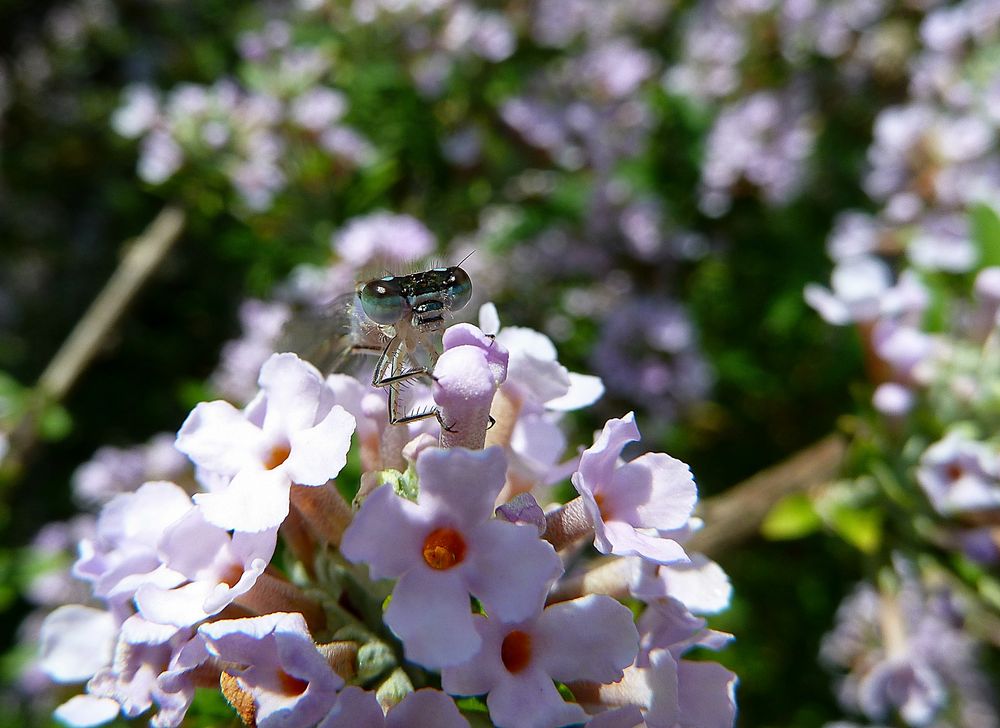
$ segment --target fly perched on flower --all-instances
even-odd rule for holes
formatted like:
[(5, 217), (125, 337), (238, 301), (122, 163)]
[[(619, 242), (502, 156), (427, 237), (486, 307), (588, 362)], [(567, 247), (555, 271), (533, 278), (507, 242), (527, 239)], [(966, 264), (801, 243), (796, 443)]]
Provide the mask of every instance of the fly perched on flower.
[[(404, 424), (431, 417), (441, 417), (435, 406), (405, 413), (401, 408), (400, 387), (420, 376), (430, 375), (440, 353), (440, 340), (448, 315), (468, 305), (472, 292), (472, 280), (460, 266), (450, 266), (399, 276), (390, 275), (359, 283), (354, 293), (338, 297), (326, 310), (293, 320), (282, 339), (294, 349), (303, 349), (302, 354), (324, 371), (335, 371), (343, 367), (350, 354), (379, 355), (372, 377), (372, 386), (388, 389), (388, 416), (390, 424)], [(301, 342), (308, 335), (311, 344), (305, 348), (295, 346), (296, 340)]]

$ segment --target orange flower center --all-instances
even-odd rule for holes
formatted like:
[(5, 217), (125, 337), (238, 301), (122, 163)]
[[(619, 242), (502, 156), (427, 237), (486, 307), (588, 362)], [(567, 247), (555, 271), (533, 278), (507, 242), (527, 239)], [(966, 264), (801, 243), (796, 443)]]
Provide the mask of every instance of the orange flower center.
[(233, 564), (226, 568), (221, 577), (220, 582), (226, 584), (231, 588), (235, 586), (243, 576), (244, 572), (243, 568), (237, 564)]
[(952, 463), (947, 469), (947, 475), (949, 479), (953, 482), (958, 480), (963, 477), (964, 471), (962, 467), (956, 463)]
[(286, 444), (281, 444), (273, 447), (264, 461), (264, 465), (267, 470), (272, 470), (286, 461), (290, 454), (290, 446)]
[(437, 570), (446, 570), (456, 565), (462, 561), (465, 555), (466, 545), (461, 533), (451, 528), (444, 527), (436, 529), (429, 534), (425, 540), (422, 551), (423, 558), (430, 567)]
[(529, 665), (532, 655), (530, 635), (520, 630), (512, 630), (504, 639), (501, 646), (501, 659), (505, 667), (510, 673), (515, 674), (523, 670)]
[(277, 676), (281, 692), (288, 697), (300, 695), (305, 692), (309, 684), (308, 682), (292, 676), (283, 671), (279, 671)]
[(602, 518), (605, 521), (609, 520), (609, 513), (606, 512), (603, 493), (594, 493), (593, 496)]

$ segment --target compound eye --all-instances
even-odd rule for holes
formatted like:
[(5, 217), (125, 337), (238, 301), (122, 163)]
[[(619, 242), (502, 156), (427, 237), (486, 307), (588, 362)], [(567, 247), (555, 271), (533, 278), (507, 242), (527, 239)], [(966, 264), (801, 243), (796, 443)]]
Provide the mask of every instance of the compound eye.
[(472, 283), (470, 278), (466, 272), (458, 266), (451, 268), (451, 276), (448, 283), (449, 308), (454, 311), (461, 309), (469, 303), (472, 293)]
[(361, 289), (359, 295), (362, 309), (367, 317), (380, 325), (394, 325), (402, 318), (405, 306), (405, 302), (399, 285), (394, 278), (390, 277), (367, 282)]

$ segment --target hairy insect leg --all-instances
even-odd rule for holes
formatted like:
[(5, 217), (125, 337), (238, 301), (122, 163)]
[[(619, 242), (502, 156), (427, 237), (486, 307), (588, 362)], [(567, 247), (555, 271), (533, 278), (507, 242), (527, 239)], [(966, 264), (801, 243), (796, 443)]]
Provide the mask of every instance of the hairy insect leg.
[(449, 433), (454, 431), (442, 418), (440, 409), (436, 407), (431, 407), (403, 414), (399, 414), (399, 406), (398, 391), (396, 387), (390, 386), (389, 391), (389, 423), (393, 425), (403, 425), (433, 417), (436, 418), (440, 426)]
[[(388, 411), (389, 423), (393, 425), (406, 424), (435, 416), (443, 429), (453, 431), (442, 419), (439, 409), (434, 407), (407, 413), (400, 413), (400, 385), (420, 376), (427, 376), (433, 379), (431, 372), (433, 364), (429, 367), (416, 367), (409, 369), (403, 369), (409, 357), (399, 337), (394, 337), (384, 348), (373, 373), (372, 386), (388, 388)], [(432, 354), (435, 361), (437, 357)]]

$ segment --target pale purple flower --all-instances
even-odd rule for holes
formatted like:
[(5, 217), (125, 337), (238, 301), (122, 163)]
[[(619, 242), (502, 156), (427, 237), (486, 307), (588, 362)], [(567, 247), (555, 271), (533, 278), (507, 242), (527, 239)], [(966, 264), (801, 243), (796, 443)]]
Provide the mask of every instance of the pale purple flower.
[(138, 176), (144, 181), (153, 185), (161, 184), (174, 175), (180, 168), (184, 160), (184, 154), (181, 147), (168, 131), (160, 129), (155, 129), (144, 137), (140, 145), (140, 155), (137, 166)]
[(413, 260), (429, 254), (435, 247), (434, 237), (422, 222), (408, 215), (397, 215), (386, 212), (377, 212), (351, 219), (343, 229), (335, 235), (332, 242), (334, 249), (341, 258), (358, 268), (375, 261), (399, 262)]
[(642, 709), (648, 728), (674, 728), (679, 725), (709, 728), (732, 728), (736, 714), (735, 691), (737, 679), (733, 673), (714, 662), (685, 660), (680, 658), (689, 650), (697, 646), (717, 651), (731, 640), (730, 635), (705, 628), (705, 620), (694, 617), (678, 602), (671, 598), (652, 602), (639, 619), (640, 649), (636, 663), (628, 668), (619, 686), (611, 686), (612, 690), (620, 693)]
[(458, 664), (469, 658), (481, 646), (469, 605), (469, 594), (478, 598), (491, 615), (516, 622), (539, 610), (550, 585), (563, 569), (550, 544), (539, 539), (536, 528), (492, 519), (494, 503), (505, 481), (506, 461), (499, 447), (480, 451), (460, 449), (423, 449), (415, 462), (420, 485), (417, 501), (412, 503), (385, 486), (376, 489), (366, 500), (345, 534), (340, 550), (350, 561), (368, 563), (372, 578), (399, 578), (384, 618), (386, 624), (402, 639), (408, 659), (429, 667)]
[(641, 404), (645, 410), (660, 420), (671, 421), (682, 411), (705, 398), (712, 383), (712, 373), (699, 348), (695, 328), (685, 309), (674, 301), (661, 297), (635, 297), (622, 301), (617, 301), (601, 326), (600, 337), (591, 354), (593, 366), (611, 393)]
[(882, 245), (882, 236), (886, 234), (886, 227), (870, 214), (854, 211), (839, 213), (834, 222), (834, 227), (827, 239), (827, 251), (834, 262), (877, 253)]
[(30, 547), (32, 555), (42, 563), (52, 565), (34, 572), (24, 590), (26, 598), (36, 605), (53, 606), (83, 602), (90, 598), (90, 587), (74, 577), (68, 566), (75, 559), (78, 543), (85, 538), (93, 541), (96, 531), (96, 516), (89, 514), (80, 514), (65, 522), (52, 522), (42, 527), (32, 541)]
[(1000, 305), (1000, 266), (990, 266), (980, 270), (977, 274), (974, 285), (974, 290), (977, 298), (989, 303), (996, 305)]
[(277, 159), (269, 158), (268, 154), (257, 154), (249, 159), (240, 161), (229, 167), (227, 173), (234, 188), (248, 209), (255, 212), (260, 212), (270, 208), (277, 193), (285, 187), (287, 181), (285, 174), (278, 165)]
[(946, 591), (932, 593), (924, 590), (910, 566), (897, 558), (897, 572), (901, 578), (899, 588), (892, 592), (879, 592), (869, 584), (861, 583), (837, 610), (835, 629), (823, 638), (820, 658), (829, 665), (849, 670), (838, 682), (838, 698), (845, 708), (863, 713), (872, 720), (885, 720), (896, 712), (909, 726), (935, 725), (946, 716), (954, 716), (958, 725), (993, 727), (997, 722), (991, 687), (977, 666), (977, 643), (963, 630), (956, 600)]
[(370, 141), (356, 130), (350, 127), (342, 125), (336, 125), (322, 132), (319, 141), (321, 147), (336, 158), (354, 167), (361, 167), (369, 165), (376, 159), (377, 151)]
[(878, 321), (872, 329), (871, 340), (873, 349), (883, 361), (891, 367), (894, 375), (904, 381), (917, 382), (927, 379), (927, 368), (931, 365), (934, 354), (938, 347), (938, 341), (936, 337), (923, 331), (917, 327), (891, 319), (885, 318)]
[(94, 595), (107, 600), (112, 609), (125, 609), (139, 586), (156, 578), (160, 562), (158, 544), (161, 535), (167, 527), (178, 520), (192, 508), (190, 496), (176, 484), (165, 482), (144, 483), (136, 492), (118, 495), (106, 504), (99, 515), (94, 539), (82, 539), (79, 548), (80, 555), (72, 570), (75, 576), (93, 584)]
[(604, 389), (599, 377), (570, 372), (558, 362), (556, 348), (550, 339), (542, 333), (527, 328), (509, 326), (501, 328), (495, 306), (489, 302), (480, 308), (479, 315), (480, 325), (483, 331), (496, 337), (496, 341), (508, 351), (510, 356), (504, 389), (513, 393), (520, 399), (543, 405), (548, 410), (567, 411), (589, 406), (603, 394)]
[(925, 220), (907, 245), (907, 255), (911, 263), (918, 268), (934, 271), (943, 271), (951, 273), (963, 273), (971, 270), (978, 260), (979, 252), (971, 237), (968, 222), (964, 215), (945, 215)]
[(706, 142), (706, 154), (702, 169), (701, 209), (710, 216), (716, 217), (728, 211), (734, 189), (742, 179), (760, 189), (765, 199), (771, 204), (785, 204), (801, 189), (806, 175), (806, 162), (812, 152), (816, 136), (814, 120), (807, 110), (810, 104), (803, 97), (803, 89), (796, 85), (781, 94), (768, 91), (760, 91), (727, 107), (719, 116)]
[(887, 382), (879, 385), (873, 393), (872, 404), (877, 411), (889, 417), (900, 417), (910, 412), (917, 400), (913, 390), (899, 383), (893, 382)]
[(589, 595), (578, 599), (549, 606), (539, 614), (517, 621), (506, 621), (495, 615), (475, 617), (475, 627), (481, 639), (481, 646), (468, 662), (442, 670), (442, 686), (446, 692), (457, 695), (476, 695), (488, 693), (487, 703), (493, 723), (504, 728), (553, 728), (584, 722), (587, 716), (579, 705), (564, 702), (552, 681), (566, 682), (580, 680), (602, 683), (620, 680), (624, 670), (636, 657), (638, 635), (631, 613), (626, 607), (606, 596)]
[(242, 302), (239, 309), (239, 317), (242, 333), (241, 337), (227, 342), (223, 345), (219, 364), (209, 379), (213, 389), (225, 398), (235, 402), (247, 403), (257, 393), (257, 378), (262, 365), (274, 351), (284, 327), (291, 315), (288, 306), (283, 303), (249, 299)]
[(1000, 454), (994, 446), (968, 438), (958, 431), (953, 431), (927, 449), (922, 456), (917, 471), (917, 480), (927, 495), (935, 509), (944, 515), (953, 515), (966, 512), (1000, 507)]
[(456, 54), (469, 51), (493, 63), (498, 63), (510, 57), (516, 49), (517, 39), (509, 20), (502, 14), (497, 12), (478, 10), (471, 4), (456, 3), (446, 22), (441, 35), (442, 46), (451, 53)]
[(87, 684), (88, 693), (97, 697), (110, 698), (119, 703), (123, 716), (135, 717), (150, 709), (154, 703), (161, 708), (151, 723), (157, 728), (167, 726), (174, 728), (180, 724), (193, 696), (193, 687), (183, 695), (165, 692), (158, 682), (158, 677), (167, 670), (173, 658), (194, 636), (192, 630), (179, 630), (175, 627), (154, 624), (134, 614), (122, 624), (112, 664), (99, 671)]
[(326, 718), (319, 724), (318, 728), (468, 728), (469, 724), (461, 715), (453, 700), (440, 691), (426, 688), (409, 693), (400, 702), (389, 708), (385, 716), (374, 694), (351, 685), (340, 692), (336, 703)]
[(985, 565), (994, 565), (1000, 562), (1000, 535), (993, 526), (959, 530), (954, 535), (954, 539), (964, 554), (972, 561)]
[(623, 99), (634, 95), (643, 83), (652, 76), (655, 69), (654, 56), (647, 51), (637, 47), (627, 38), (615, 38), (599, 45), (585, 53), (577, 62), (580, 67), (576, 70), (582, 77), (589, 78), (594, 89), (601, 97), (611, 99)]
[(135, 491), (142, 484), (148, 481), (173, 481), (185, 473), (191, 465), (185, 456), (174, 448), (174, 435), (162, 433), (150, 439), (146, 444), (127, 448), (119, 448), (108, 446), (98, 449), (90, 460), (77, 468), (72, 477), (73, 497), (86, 504), (103, 503), (120, 493)]
[(252, 618), (216, 621), (202, 625), (198, 631), (207, 641), (208, 650), (219, 659), (247, 667), (232, 670), (240, 687), (253, 697), (258, 728), (307, 728), (315, 725), (328, 713), (344, 683), (318, 651), (301, 614), (281, 612)]
[(89, 728), (111, 722), (119, 714), (120, 706), (115, 700), (85, 694), (74, 696), (64, 703), (57, 707), (53, 713), (53, 717), (64, 725), (74, 728)]
[(718, 564), (701, 554), (692, 554), (689, 563), (682, 562), (666, 564), (659, 564), (642, 559), (633, 559), (633, 575), (629, 590), (633, 596), (647, 602), (670, 598), (682, 603), (686, 609), (695, 614), (714, 614), (722, 611), (729, 606), (732, 593), (732, 586), (728, 576)]
[(690, 559), (676, 540), (660, 533), (683, 528), (687, 525), (697, 499), (697, 490), (688, 466), (664, 453), (647, 453), (630, 462), (622, 464), (618, 460), (622, 449), (628, 442), (640, 440), (633, 413), (623, 418), (609, 420), (594, 444), (581, 455), (579, 469), (572, 477), (572, 483), (580, 494), (595, 530), (595, 546), (602, 553), (620, 555), (637, 555), (659, 563), (686, 562)]
[(219, 612), (239, 596), (249, 591), (268, 564), (274, 551), (277, 537), (276, 529), (253, 533), (237, 532), (231, 533), (205, 521), (200, 508), (195, 507), (164, 532), (159, 545), (160, 557), (163, 563), (157, 583), (144, 584), (136, 591), (135, 601), (140, 614), (154, 622), (182, 627), (191, 626)]
[(39, 639), (41, 656), (40, 667), (53, 680), (60, 683), (82, 682), (90, 678), (99, 670), (110, 664), (120, 622), (110, 612), (78, 604), (69, 604), (57, 608), (47, 616), (42, 626)]
[(516, 481), (518, 492), (539, 484), (548, 484), (561, 473), (558, 464), (566, 449), (566, 439), (558, 424), (561, 413), (588, 406), (603, 395), (604, 385), (599, 377), (569, 371), (558, 361), (556, 348), (547, 336), (531, 329), (520, 327), (502, 327), (494, 305), (488, 302), (479, 309), (481, 330), (496, 335), (496, 342), (510, 353), (506, 379), (501, 386), (501, 392), (516, 405), (517, 410), (508, 448), (508, 480)]
[(279, 526), (288, 513), (290, 488), (295, 485), (319, 486), (335, 477), (344, 466), (355, 424), (354, 418), (335, 402), (335, 396), (316, 369), (293, 354), (274, 354), (262, 367), (259, 382), (262, 391), (242, 412), (222, 400), (198, 404), (178, 431), (177, 448), (188, 455), (200, 468), (232, 479), (225, 488), (193, 496), (207, 521), (222, 528), (246, 531), (263, 531)]
[(122, 105), (112, 114), (111, 125), (115, 132), (122, 136), (129, 138), (137, 138), (151, 129), (159, 118), (159, 99), (157, 93), (151, 88), (144, 84), (135, 84), (124, 88)]
[(434, 383), (432, 389), (435, 403), (440, 407), (440, 415), (447, 428), (442, 435), (442, 443), (446, 446), (482, 447), (490, 415), (490, 407), (498, 387), (507, 378), (508, 352), (500, 342), (486, 337), (481, 330), (470, 324), (458, 324), (447, 328), (442, 339), (444, 350), (434, 368)]
[(702, 101), (722, 98), (729, 95), (738, 87), (740, 80), (739, 65), (749, 49), (746, 27), (720, 10), (719, 5), (698, 5), (694, 11), (686, 15), (684, 21), (681, 62), (673, 66), (664, 74), (663, 85), (669, 92)]
[(892, 286), (892, 275), (887, 265), (879, 259), (871, 256), (859, 256), (840, 261), (835, 265), (831, 278), (832, 291), (816, 284), (807, 284), (804, 293), (805, 299), (829, 324), (844, 325), (854, 322), (870, 322), (877, 318), (883, 307), (882, 299)]
[(289, 111), (289, 115), (292, 121), (301, 127), (312, 132), (318, 132), (322, 131), (341, 119), (347, 109), (347, 101), (343, 93), (336, 90), (324, 87), (315, 87), (304, 92), (292, 101)]

